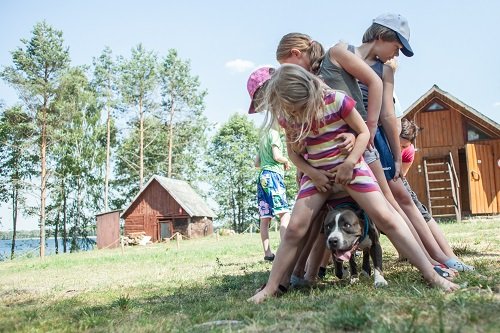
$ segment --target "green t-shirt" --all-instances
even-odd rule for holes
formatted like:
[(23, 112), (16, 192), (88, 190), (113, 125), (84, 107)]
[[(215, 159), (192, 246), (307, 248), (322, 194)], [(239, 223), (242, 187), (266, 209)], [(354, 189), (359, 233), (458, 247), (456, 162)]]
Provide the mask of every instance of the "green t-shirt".
[(265, 135), (261, 136), (259, 145), (259, 149), (258, 154), (259, 154), (261, 170), (267, 170), (272, 171), (284, 176), (284, 165), (274, 160), (272, 150), (273, 146), (276, 146), (283, 153), (283, 145), (279, 135), (278, 131), (274, 129), (270, 129)]

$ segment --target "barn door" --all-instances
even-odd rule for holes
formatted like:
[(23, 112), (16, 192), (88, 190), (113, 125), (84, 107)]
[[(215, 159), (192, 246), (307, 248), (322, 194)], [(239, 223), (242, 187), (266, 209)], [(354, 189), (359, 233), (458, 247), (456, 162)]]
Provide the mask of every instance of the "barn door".
[(173, 233), (173, 229), (172, 222), (171, 220), (160, 220), (159, 223), (159, 241), (163, 241), (165, 238), (169, 238), (171, 237)]
[(467, 168), (469, 187), (470, 191), (469, 194), (471, 213), (476, 214), (495, 213), (498, 206), (495, 185), (495, 173), (496, 163), (495, 163), (491, 146), (483, 144), (466, 144), (466, 150)]

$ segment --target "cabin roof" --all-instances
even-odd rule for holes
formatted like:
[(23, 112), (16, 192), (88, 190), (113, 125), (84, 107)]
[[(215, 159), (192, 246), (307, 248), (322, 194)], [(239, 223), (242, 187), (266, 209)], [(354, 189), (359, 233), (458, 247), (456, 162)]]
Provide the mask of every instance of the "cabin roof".
[(157, 181), (172, 197), (184, 210), (190, 217), (196, 216), (215, 217), (216, 215), (201, 196), (185, 181), (154, 175), (123, 211), (122, 217), (126, 214), (133, 204), (140, 196), (143, 192), (147, 190), (150, 185), (153, 181)]
[(442, 101), (455, 107), (458, 112), (467, 118), (472, 120), (488, 131), (494, 137), (500, 137), (500, 125), (493, 120), (468, 105), (449, 93), (443, 90), (434, 84), (431, 88), (418, 99), (409, 107), (404, 111), (403, 116), (404, 117), (415, 114), (434, 98), (440, 98)]

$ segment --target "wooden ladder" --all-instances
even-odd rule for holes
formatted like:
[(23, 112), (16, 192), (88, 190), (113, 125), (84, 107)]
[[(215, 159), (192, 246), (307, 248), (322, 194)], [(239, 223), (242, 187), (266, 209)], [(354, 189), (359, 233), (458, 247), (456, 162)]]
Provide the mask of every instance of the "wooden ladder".
[(431, 215), (436, 218), (440, 218), (455, 217), (459, 223), (461, 220), (461, 209), (459, 193), (459, 182), (454, 165), (452, 156), (450, 151), (449, 155), (443, 158), (424, 158), (424, 169), (428, 208)]

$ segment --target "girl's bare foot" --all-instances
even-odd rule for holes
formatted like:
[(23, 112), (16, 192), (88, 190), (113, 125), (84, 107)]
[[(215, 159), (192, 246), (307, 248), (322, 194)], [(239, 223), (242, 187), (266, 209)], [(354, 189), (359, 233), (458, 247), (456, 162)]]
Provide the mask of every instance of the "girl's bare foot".
[(452, 292), (457, 290), (460, 289), (460, 286), (446, 279), (441, 277), (436, 273), (434, 273), (432, 277), (430, 279), (426, 279), (431, 286), (438, 288), (446, 292)]
[(278, 290), (273, 291), (267, 286), (265, 285), (258, 289), (255, 295), (248, 299), (247, 300), (248, 302), (252, 302), (256, 304), (259, 304), (263, 302), (267, 299), (271, 297), (275, 297), (280, 296), (288, 291), (288, 288), (287, 288), (282, 285), (278, 285)]
[(248, 302), (252, 302), (256, 304), (259, 304), (263, 302), (268, 298), (272, 296), (272, 293), (270, 293), (265, 289), (267, 288), (264, 288), (258, 292), (253, 296), (251, 298), (247, 299)]

